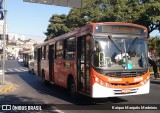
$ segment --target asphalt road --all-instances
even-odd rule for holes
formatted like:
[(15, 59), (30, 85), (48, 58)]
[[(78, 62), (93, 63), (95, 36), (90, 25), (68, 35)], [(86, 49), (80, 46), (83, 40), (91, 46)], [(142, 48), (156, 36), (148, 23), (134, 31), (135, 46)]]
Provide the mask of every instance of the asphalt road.
[[(27, 68), (23, 67), (23, 64), (16, 61), (9, 60), (11, 61), (6, 61), (6, 65), (5, 69), (6, 69), (5, 81), (8, 81), (13, 83), (15, 88), (14, 89), (14, 90), (6, 94), (0, 95), (0, 104), (11, 104), (16, 105), (25, 106), (26, 104), (39, 105), (43, 108), (40, 112), (44, 112), (72, 113), (78, 112), (81, 113), (111, 113), (109, 112), (116, 113), (130, 113), (134, 112), (145, 113), (159, 113), (160, 111), (160, 110), (141, 110), (138, 108), (143, 107), (143, 104), (152, 104), (153, 107), (157, 107), (160, 108), (160, 80), (152, 81), (151, 82), (150, 93), (146, 95), (129, 96), (125, 97), (108, 98), (108, 100), (102, 102), (96, 103), (89, 98), (81, 95), (79, 99), (75, 101), (69, 98), (65, 89), (53, 85), (49, 85), (45, 86), (41, 81), (41, 78), (38, 78), (37, 76), (29, 74), (27, 70)], [(123, 109), (127, 106), (132, 106), (136, 109), (137, 106), (137, 110), (133, 110), (130, 108), (131, 110), (125, 110)], [(11, 112), (20, 112), (20, 110), (15, 110)], [(24, 112), (33, 112), (31, 111), (27, 111), (27, 110)], [(123, 110), (118, 110), (121, 109)], [(11, 111), (6, 111), (9, 112)]]

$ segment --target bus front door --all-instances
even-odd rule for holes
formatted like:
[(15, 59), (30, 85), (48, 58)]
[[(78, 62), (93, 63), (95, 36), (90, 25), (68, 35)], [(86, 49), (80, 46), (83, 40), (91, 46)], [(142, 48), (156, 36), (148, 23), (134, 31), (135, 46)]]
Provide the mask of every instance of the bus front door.
[(48, 58), (49, 60), (48, 59), (49, 63), (49, 80), (53, 82), (54, 82), (54, 45), (50, 45), (49, 48)]
[(78, 57), (77, 62), (77, 71), (78, 79), (77, 84), (78, 82), (77, 88), (78, 86), (78, 91), (88, 94), (90, 93), (90, 73), (89, 71), (90, 67), (90, 63), (89, 59), (91, 58), (89, 58), (90, 52), (90, 36), (82, 36), (84, 37), (79, 37), (77, 41), (77, 59)]
[(41, 59), (42, 49), (40, 48), (39, 47), (37, 53), (38, 51), (37, 55), (38, 53), (37, 57), (38, 55), (37, 60), (37, 66), (38, 76), (41, 76)]

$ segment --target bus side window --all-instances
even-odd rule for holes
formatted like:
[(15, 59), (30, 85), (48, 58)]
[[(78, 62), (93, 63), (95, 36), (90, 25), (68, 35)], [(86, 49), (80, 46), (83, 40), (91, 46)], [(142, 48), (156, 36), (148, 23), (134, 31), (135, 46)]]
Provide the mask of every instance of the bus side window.
[(49, 46), (47, 44), (46, 49), (45, 59), (48, 59), (47, 55), (48, 57)]
[(34, 52), (34, 60), (37, 60), (37, 49), (35, 49)]
[(76, 40), (75, 42), (75, 37), (72, 37), (70, 38), (65, 41), (67, 43), (63, 44), (65, 45), (65, 59), (73, 60), (75, 57), (75, 46)]
[(64, 54), (64, 59), (67, 59), (67, 40), (66, 38), (63, 42), (63, 46)]
[(58, 41), (56, 44), (56, 59), (63, 59), (64, 54), (63, 56), (64, 53), (63, 52), (63, 41)]
[(40, 59), (46, 59), (46, 46), (42, 47), (42, 58)]

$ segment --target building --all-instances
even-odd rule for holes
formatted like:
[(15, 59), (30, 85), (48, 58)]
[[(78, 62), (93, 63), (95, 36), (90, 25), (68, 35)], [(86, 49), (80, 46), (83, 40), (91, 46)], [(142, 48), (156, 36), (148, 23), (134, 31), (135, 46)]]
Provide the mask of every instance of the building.
[[(7, 42), (5, 42), (6, 46), (5, 48), (6, 54), (6, 59), (8, 55), (11, 55), (15, 57), (15, 59), (19, 57), (20, 53), (22, 53), (26, 51), (33, 51), (33, 46), (36, 44), (42, 43), (37, 41), (36, 41), (31, 38), (33, 37), (23, 35), (23, 34), (12, 33), (8, 33), (8, 27), (6, 24), (6, 39), (8, 40), (4, 40)], [(3, 33), (4, 21), (2, 20), (0, 20), (0, 60), (3, 59)]]
[(37, 45), (37, 41), (36, 41), (32, 39), (26, 39), (26, 37), (27, 36), (14, 33), (9, 33), (8, 36), (8, 38), (9, 36), (8, 41), (6, 45), (6, 52), (7, 54), (11, 54), (16, 57), (14, 58), (17, 59), (20, 55), (20, 53), (22, 53), (26, 51), (33, 51), (33, 47), (36, 43)]

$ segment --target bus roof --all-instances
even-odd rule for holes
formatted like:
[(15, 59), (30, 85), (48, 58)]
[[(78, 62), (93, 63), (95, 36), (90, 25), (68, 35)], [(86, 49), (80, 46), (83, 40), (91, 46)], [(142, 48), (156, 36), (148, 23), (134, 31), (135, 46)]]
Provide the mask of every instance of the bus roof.
[(54, 38), (44, 42), (41, 44), (35, 45), (35, 48), (39, 48), (44, 45), (49, 44), (50, 44), (50, 45), (55, 43), (56, 41), (68, 38), (69, 37), (76, 36), (80, 36), (84, 33), (82, 32), (93, 32), (93, 28), (98, 25), (106, 24), (107, 25), (125, 25), (137, 27), (144, 29), (148, 32), (146, 27), (138, 24), (123, 22), (99, 22), (95, 23), (92, 23), (88, 25), (84, 26), (73, 31), (71, 31), (62, 35), (55, 37)]
[(97, 23), (91, 23), (91, 25), (95, 27), (96, 25), (100, 25), (104, 24), (109, 25), (125, 25), (139, 27), (147, 30), (147, 28), (145, 26), (137, 24), (125, 22), (99, 22)]

